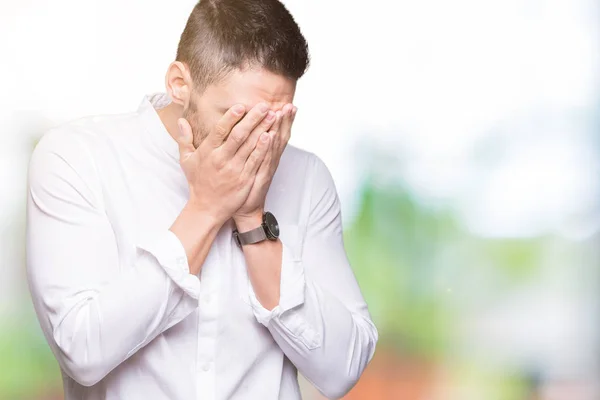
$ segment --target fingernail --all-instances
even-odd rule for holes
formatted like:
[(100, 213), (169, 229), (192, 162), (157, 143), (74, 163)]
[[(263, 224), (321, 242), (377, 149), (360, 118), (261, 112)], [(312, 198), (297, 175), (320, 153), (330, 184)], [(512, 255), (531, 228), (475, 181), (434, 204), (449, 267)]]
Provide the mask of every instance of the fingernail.
[(264, 132), (261, 136), (261, 141), (263, 142), (267, 142), (269, 139), (270, 135), (266, 132)]
[(183, 125), (181, 121), (182, 120), (178, 120), (177, 122), (179, 129), (180, 136), (181, 135), (183, 135)]
[(297, 112), (298, 108), (297, 110), (297, 107), (294, 106), (292, 112), (292, 116), (295, 116)]
[(266, 121), (270, 122), (274, 119), (276, 114), (272, 111), (267, 112)]
[(245, 107), (243, 105), (237, 104), (239, 105), (234, 106), (233, 111), (235, 115), (240, 115), (245, 112)]
[(268, 107), (265, 103), (261, 103), (258, 108), (261, 113), (266, 113), (268, 111)]

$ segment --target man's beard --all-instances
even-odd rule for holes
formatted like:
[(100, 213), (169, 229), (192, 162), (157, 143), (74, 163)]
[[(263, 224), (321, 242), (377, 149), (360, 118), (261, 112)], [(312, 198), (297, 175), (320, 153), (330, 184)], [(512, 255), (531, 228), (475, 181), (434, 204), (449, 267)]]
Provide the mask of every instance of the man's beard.
[(202, 123), (202, 119), (200, 114), (194, 101), (190, 101), (189, 107), (183, 112), (183, 116), (189, 123), (192, 129), (193, 137), (193, 142), (194, 148), (198, 148), (202, 141), (208, 136), (209, 130)]

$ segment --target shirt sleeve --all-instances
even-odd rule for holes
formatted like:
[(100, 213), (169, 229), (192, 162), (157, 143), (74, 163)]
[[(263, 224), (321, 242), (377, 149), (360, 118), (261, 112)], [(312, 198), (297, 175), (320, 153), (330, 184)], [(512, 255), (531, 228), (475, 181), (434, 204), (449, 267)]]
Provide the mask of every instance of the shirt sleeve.
[(135, 257), (126, 263), (119, 259), (118, 244), (111, 225), (102, 207), (95, 183), (97, 179), (91, 159), (86, 147), (77, 136), (57, 131), (46, 134), (35, 149), (30, 162), (27, 203), (27, 270), (30, 289), (40, 325), (63, 371), (84, 386), (94, 385), (125, 360), (161, 333), (184, 318), (198, 307), (199, 278), (190, 274), (184, 247), (170, 230), (151, 233), (147, 242), (138, 246)]
[(338, 398), (343, 396), (355, 385), (374, 353), (378, 335), (347, 258), (343, 241), (340, 203), (333, 180), (327, 168), (321, 160), (314, 156), (309, 220), (301, 258), (295, 260), (287, 246), (283, 247), (279, 305), (270, 311), (265, 309), (251, 290), (250, 299), (256, 319), (268, 328), (273, 337), (285, 354), (305, 377), (327, 398)]

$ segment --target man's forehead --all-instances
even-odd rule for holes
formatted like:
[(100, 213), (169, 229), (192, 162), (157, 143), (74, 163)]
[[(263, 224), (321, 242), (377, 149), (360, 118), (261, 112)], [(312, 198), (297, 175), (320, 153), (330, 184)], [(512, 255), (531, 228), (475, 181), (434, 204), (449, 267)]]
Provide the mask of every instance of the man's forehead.
[(282, 108), (286, 104), (292, 102), (294, 97), (296, 84), (293, 80), (263, 70), (259, 71), (249, 70), (248, 71), (236, 72), (219, 84), (215, 85), (212, 95), (214, 96), (213, 101), (226, 110), (236, 104), (242, 104), (249, 110), (259, 103), (264, 102), (268, 104), (272, 110), (276, 111)]

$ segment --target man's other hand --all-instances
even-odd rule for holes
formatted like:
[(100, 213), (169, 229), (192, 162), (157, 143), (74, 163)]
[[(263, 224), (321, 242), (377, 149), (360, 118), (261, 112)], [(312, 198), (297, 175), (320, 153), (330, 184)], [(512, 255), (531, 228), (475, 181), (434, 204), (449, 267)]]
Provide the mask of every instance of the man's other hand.
[[(251, 190), (246, 200), (240, 208), (235, 213), (233, 217), (238, 229), (255, 228), (259, 224), (262, 218), (266, 196), (274, 175), (276, 171), (282, 154), (291, 136), (291, 128), (297, 112), (297, 108), (291, 104), (286, 104), (281, 110), (276, 112), (276, 120), (268, 134), (270, 137), (270, 145), (266, 154), (258, 170)], [(251, 146), (257, 142), (250, 140), (243, 146)]]

